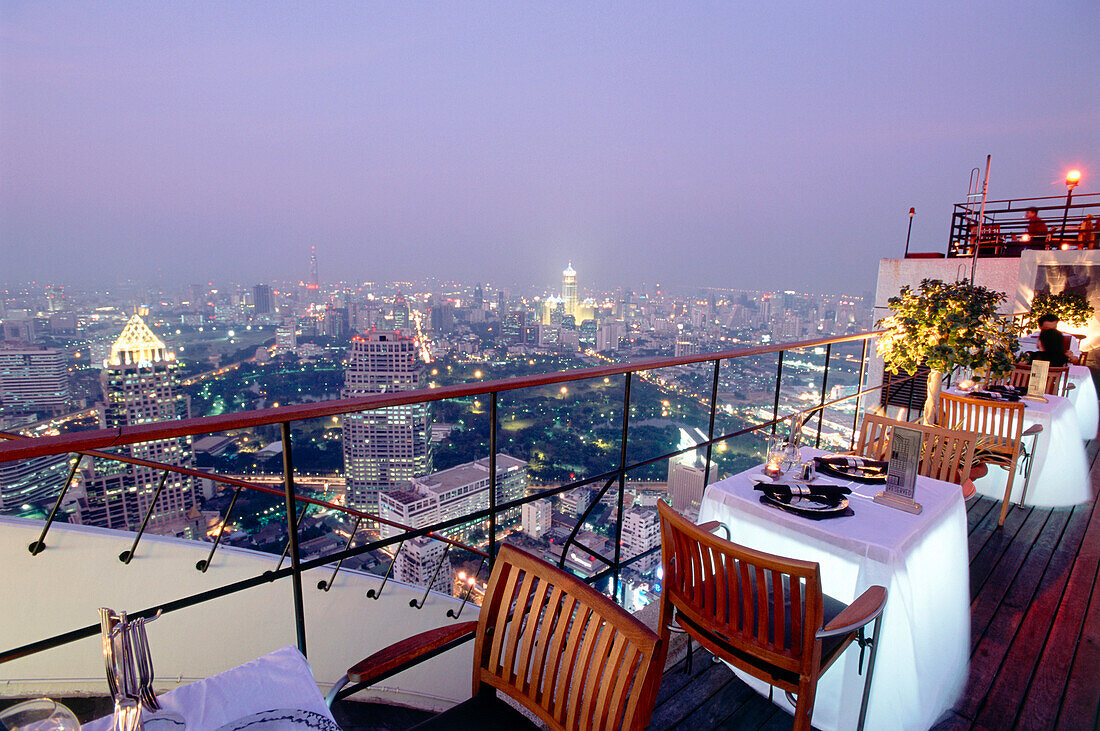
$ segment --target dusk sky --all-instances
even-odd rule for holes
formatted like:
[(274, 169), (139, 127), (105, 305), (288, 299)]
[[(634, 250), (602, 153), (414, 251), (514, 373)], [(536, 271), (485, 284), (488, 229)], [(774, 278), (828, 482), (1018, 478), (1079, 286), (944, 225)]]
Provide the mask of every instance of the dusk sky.
[(378, 281), (437, 277), (552, 286), (571, 258), (584, 286), (664, 284), (866, 292), (873, 290), (879, 257), (902, 255), (909, 206), (916, 206), (912, 249), (945, 250), (952, 204), (965, 198), (970, 171), (992, 154), (991, 199), (1063, 194), (1066, 169), (1083, 169), (1082, 193), (1100, 190), (1100, 2), (739, 3), (381, 3), (63, 3), (3, 1), (0, 10), (0, 283), (46, 280), (96, 286), (119, 282), (258, 281), (306, 277), (310, 245), (317, 245), (322, 280)]

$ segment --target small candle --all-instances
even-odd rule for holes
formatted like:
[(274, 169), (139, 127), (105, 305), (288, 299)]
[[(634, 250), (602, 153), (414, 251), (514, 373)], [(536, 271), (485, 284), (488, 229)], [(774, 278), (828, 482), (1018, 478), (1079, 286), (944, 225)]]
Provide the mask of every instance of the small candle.
[(778, 461), (773, 459), (767, 462), (764, 468), (764, 474), (769, 477), (779, 477), (782, 473)]

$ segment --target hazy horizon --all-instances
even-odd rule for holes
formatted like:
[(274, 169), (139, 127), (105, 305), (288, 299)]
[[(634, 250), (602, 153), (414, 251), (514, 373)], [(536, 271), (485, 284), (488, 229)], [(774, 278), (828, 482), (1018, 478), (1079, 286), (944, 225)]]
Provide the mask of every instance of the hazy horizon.
[(52, 4), (11, 2), (0, 5), (0, 282), (55, 281), (92, 288), (135, 283), (306, 279), (310, 246), (317, 245), (321, 281), (464, 280), (551, 288), (571, 259), (584, 287), (611, 288), (656, 281), (674, 287), (713, 287), (862, 293), (873, 289), (879, 258), (901, 256), (910, 206), (916, 206), (912, 249), (944, 251), (952, 205), (965, 197), (969, 172), (992, 154), (991, 199), (1063, 194), (1066, 169), (1083, 169), (1082, 193), (1099, 190), (1100, 100), (1095, 93), (1096, 2), (1041, 6), (1022, 3), (741, 7), (731, 5), (449, 4)]

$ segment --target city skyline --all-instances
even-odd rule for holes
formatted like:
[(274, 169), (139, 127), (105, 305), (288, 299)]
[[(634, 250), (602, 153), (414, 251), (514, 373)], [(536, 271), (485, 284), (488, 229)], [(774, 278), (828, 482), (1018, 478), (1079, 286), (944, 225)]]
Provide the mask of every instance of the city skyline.
[(1095, 189), (1100, 103), (1083, 89), (1066, 49), (1088, 46), (1100, 13), (1093, 3), (1042, 8), (985, 3), (897, 8), (778, 8), (748, 13), (733, 7), (489, 7), (481, 16), (460, 9), (336, 5), (279, 11), (217, 4), (56, 6), (13, 2), (0, 9), (0, 212), (5, 284), (41, 279), (100, 287), (118, 282), (307, 280), (311, 246), (318, 249), (319, 280), (391, 280), (449, 277), (524, 285), (552, 281), (565, 259), (601, 288), (657, 280), (672, 286), (841, 290), (873, 279), (875, 261), (904, 247), (908, 209), (915, 206), (914, 249), (942, 250), (952, 203), (965, 198), (968, 172), (992, 153), (991, 198), (1059, 194), (1069, 166), (1084, 170), (1083, 193)]

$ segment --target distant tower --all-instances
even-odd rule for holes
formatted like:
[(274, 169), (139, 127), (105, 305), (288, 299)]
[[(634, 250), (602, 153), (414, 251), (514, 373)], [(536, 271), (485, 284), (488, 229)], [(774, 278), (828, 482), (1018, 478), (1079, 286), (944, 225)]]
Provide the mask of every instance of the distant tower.
[(577, 273), (572, 266), (571, 261), (562, 274), (563, 278), (562, 283), (562, 296), (564, 308), (564, 314), (576, 317), (577, 303), (577, 288), (576, 277)]
[(410, 328), (410, 312), (407, 300), (403, 294), (399, 291), (395, 297), (393, 308), (393, 318), (395, 330), (405, 330)]
[[(352, 508), (375, 510), (378, 504), (378, 494), (406, 488), (412, 479), (426, 474), (430, 469), (428, 450), (428, 420), (426, 404), (412, 404), (349, 414), (343, 419), (344, 472), (347, 485), (347, 505)], [(345, 386), (342, 393), (343, 399), (373, 394), (412, 390), (418, 388), (420, 373), (415, 341), (396, 332), (370, 332), (364, 337), (353, 338), (345, 370)]]
[(269, 285), (263, 284), (258, 284), (253, 287), (253, 310), (255, 315), (264, 314), (272, 313), (272, 306), (271, 289)]
[(319, 290), (319, 282), (317, 268), (316, 246), (314, 244), (311, 248), (310, 265), (310, 280), (307, 285), (307, 289), (314, 290)]
[[(138, 315), (133, 315), (113, 345), (100, 377), (105, 405), (101, 414), (101, 424), (105, 429), (173, 420), (190, 416), (185, 396), (176, 393), (176, 361), (163, 342), (149, 329)], [(163, 473), (155, 469), (105, 460), (88, 460), (81, 476), (85, 494), (79, 501), (79, 519), (81, 523), (119, 529), (137, 530), (152, 500)], [(179, 533), (165, 524), (184, 519), (197, 503), (193, 477), (169, 472), (149, 525), (154, 532)], [(193, 466), (190, 436), (135, 444), (119, 449), (130, 457), (187, 467)]]

